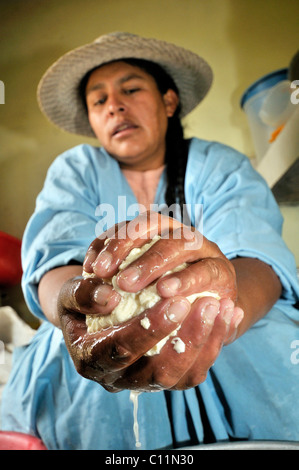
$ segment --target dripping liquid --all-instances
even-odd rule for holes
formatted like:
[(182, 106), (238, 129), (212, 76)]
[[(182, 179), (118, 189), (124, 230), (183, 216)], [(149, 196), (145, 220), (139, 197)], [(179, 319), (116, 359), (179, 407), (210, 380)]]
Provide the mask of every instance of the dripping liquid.
[(130, 391), (130, 400), (132, 401), (133, 405), (133, 415), (134, 419), (133, 430), (135, 438), (135, 447), (137, 448), (141, 447), (141, 443), (139, 440), (139, 434), (138, 415), (137, 417), (138, 409), (138, 396), (139, 396), (141, 392), (133, 391), (134, 390)]

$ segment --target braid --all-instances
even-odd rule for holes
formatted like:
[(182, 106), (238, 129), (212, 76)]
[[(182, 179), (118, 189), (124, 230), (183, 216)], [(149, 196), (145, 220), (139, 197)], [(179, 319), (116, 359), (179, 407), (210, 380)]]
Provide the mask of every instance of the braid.
[(183, 215), (183, 207), (185, 203), (185, 195), (184, 188), (185, 174), (188, 155), (189, 141), (184, 139), (183, 127), (179, 118), (179, 110), (177, 110), (174, 116), (168, 119), (168, 128), (166, 136), (166, 163), (167, 185), (165, 197), (166, 203), (168, 207), (174, 204), (178, 204), (181, 212), (178, 216)]

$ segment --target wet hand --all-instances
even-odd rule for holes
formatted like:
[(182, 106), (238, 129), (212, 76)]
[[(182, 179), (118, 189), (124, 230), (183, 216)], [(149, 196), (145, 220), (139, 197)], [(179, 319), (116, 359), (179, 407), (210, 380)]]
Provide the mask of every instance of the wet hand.
[[(114, 230), (113, 237), (109, 231), (90, 245), (84, 264), (85, 271), (100, 278), (109, 278), (118, 273), (119, 265), (132, 249), (142, 245), (156, 233), (162, 237), (144, 254), (118, 275), (117, 281), (120, 288), (135, 293), (155, 280), (161, 301), (142, 315), (148, 318), (150, 326), (147, 330), (141, 326), (142, 316), (129, 320), (125, 324), (90, 335), (86, 332), (85, 317), (79, 314), (75, 319), (70, 310), (61, 303), (61, 318), (67, 344), (79, 373), (100, 383), (109, 390), (116, 391), (126, 388), (148, 390), (168, 388), (182, 389), (190, 387), (204, 380), (209, 369), (220, 352), (222, 345), (232, 341), (236, 334), (238, 325), (242, 319), (243, 311), (235, 305), (237, 298), (236, 280), (233, 267), (216, 245), (210, 242), (195, 230), (184, 227), (177, 221), (159, 215), (154, 224), (149, 222), (148, 214), (143, 214), (134, 221), (134, 228), (138, 227), (138, 233), (127, 223), (119, 224)], [(148, 357), (144, 354), (161, 339), (179, 327), (175, 342), (184, 345), (184, 351), (179, 352), (170, 339), (157, 356)], [(209, 291), (219, 294), (219, 300), (209, 296), (199, 299), (192, 305), (186, 300), (186, 296), (203, 291)], [(118, 301), (110, 287), (105, 293), (111, 301), (106, 303), (106, 314), (111, 306)], [(162, 274), (174, 268), (183, 262), (188, 263), (184, 270), (161, 278)], [(175, 310), (182, 312), (179, 316), (168, 314)]]

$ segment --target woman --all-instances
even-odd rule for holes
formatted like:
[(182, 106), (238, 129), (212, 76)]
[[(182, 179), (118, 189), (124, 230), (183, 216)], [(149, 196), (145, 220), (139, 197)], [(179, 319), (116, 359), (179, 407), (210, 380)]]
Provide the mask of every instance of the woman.
[[(81, 145), (61, 155), (52, 165), (23, 241), (24, 293), (31, 310), (45, 320), (29, 346), (19, 353), (3, 401), (3, 428), (35, 434), (41, 438), (49, 449), (131, 449), (135, 447), (130, 390), (160, 393), (142, 393), (139, 398), (138, 417), (141, 449), (154, 449), (233, 439), (298, 440), (298, 411), (293, 409), (299, 375), (299, 370), (291, 360), (291, 344), (298, 334), (298, 310), (294, 307), (299, 293), (294, 261), (281, 239), (281, 217), (270, 191), (245, 157), (225, 146), (196, 139), (185, 141), (179, 118), (187, 114), (203, 99), (211, 84), (211, 70), (202, 58), (174, 45), (123, 33), (105, 36), (64, 56), (46, 73), (39, 87), (40, 104), (47, 116), (62, 128), (80, 134), (97, 136), (103, 148)], [(144, 329), (138, 316), (94, 334), (87, 333), (86, 315), (108, 315), (120, 301), (120, 293), (105, 281), (115, 275), (118, 288), (128, 292), (138, 292), (155, 281), (160, 300), (142, 314), (151, 326)], [(152, 238), (155, 233), (161, 237), (148, 251), (118, 274), (118, 268), (129, 252)], [(171, 341), (167, 341), (160, 353), (149, 357), (144, 354), (175, 329), (184, 349), (178, 352)], [(175, 207), (175, 217), (146, 211), (153, 203)], [(197, 205), (203, 205), (203, 235), (200, 221), (194, 216)], [(103, 219), (103, 206), (114, 209), (112, 219)], [(186, 297), (199, 292), (207, 293), (191, 304)], [(191, 224), (182, 223), (181, 208), (187, 212)], [(182, 271), (164, 274), (183, 263), (188, 263)], [(140, 214), (136, 219), (130, 210), (140, 204)], [(124, 196), (127, 207), (120, 206)], [(82, 268), (90, 277), (82, 277)]]

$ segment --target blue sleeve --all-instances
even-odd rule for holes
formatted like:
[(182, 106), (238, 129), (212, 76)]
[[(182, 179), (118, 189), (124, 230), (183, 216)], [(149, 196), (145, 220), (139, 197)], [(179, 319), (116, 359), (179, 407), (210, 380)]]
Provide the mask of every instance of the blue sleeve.
[(95, 238), (95, 228), (96, 222), (95, 211), (98, 204), (96, 172), (92, 170), (93, 163), (89, 153), (84, 146), (79, 146), (64, 153), (55, 160), (48, 171), (44, 186), (36, 201), (36, 208), (26, 228), (23, 239), (22, 248), (23, 277), (22, 284), (25, 299), (30, 310), (37, 316), (43, 319), (45, 318), (39, 304), (37, 289), (39, 281), (44, 274), (55, 267), (68, 264), (72, 260), (82, 263), (91, 241)]
[(283, 299), (292, 305), (299, 299), (299, 288), (294, 257), (287, 247), (281, 236), (283, 220), (278, 206), (271, 191), (265, 181), (253, 168), (249, 159), (231, 148), (221, 144), (202, 141), (195, 139), (191, 143), (185, 183), (186, 198), (189, 203), (198, 203), (203, 205), (203, 235), (217, 244), (225, 255), (230, 259), (237, 257), (252, 257), (257, 258), (272, 266), (279, 277), (283, 287)]

